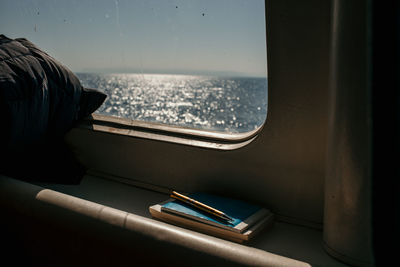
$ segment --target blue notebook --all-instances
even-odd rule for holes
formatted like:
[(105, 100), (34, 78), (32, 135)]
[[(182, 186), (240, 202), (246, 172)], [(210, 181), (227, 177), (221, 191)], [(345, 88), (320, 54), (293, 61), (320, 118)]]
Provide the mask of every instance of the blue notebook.
[(235, 232), (242, 233), (255, 224), (270, 213), (269, 211), (259, 206), (242, 201), (213, 195), (204, 193), (193, 193), (188, 196), (203, 203), (221, 211), (233, 218), (233, 222), (225, 222), (203, 211), (181, 201), (173, 199), (161, 204), (161, 211), (174, 214), (180, 216), (218, 227), (230, 230)]

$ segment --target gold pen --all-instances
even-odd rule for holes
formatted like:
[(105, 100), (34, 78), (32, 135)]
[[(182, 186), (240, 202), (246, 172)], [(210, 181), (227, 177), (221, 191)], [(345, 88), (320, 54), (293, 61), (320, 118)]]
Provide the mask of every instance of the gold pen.
[(223, 212), (218, 210), (198, 201), (191, 198), (175, 191), (172, 191), (170, 197), (184, 202), (202, 210), (219, 218), (232, 223), (233, 219), (232, 218)]

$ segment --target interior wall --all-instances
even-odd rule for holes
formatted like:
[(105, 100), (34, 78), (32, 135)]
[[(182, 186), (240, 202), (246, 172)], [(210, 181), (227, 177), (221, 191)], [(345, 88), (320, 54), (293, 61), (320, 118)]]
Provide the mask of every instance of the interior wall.
[(74, 129), (65, 137), (80, 160), (90, 168), (117, 176), (138, 180), (184, 191), (194, 191), (205, 190), (250, 200), (266, 206), (279, 215), (314, 224), (322, 224), (326, 146), (329, 60), (330, 12), (330, 1), (309, 0), (305, 1), (285, 0), (269, 0), (267, 4), (267, 12), (269, 95), (268, 119), (260, 135), (250, 144), (240, 149), (231, 151), (220, 151), (124, 136), (108, 133), (98, 132), (80, 128)]

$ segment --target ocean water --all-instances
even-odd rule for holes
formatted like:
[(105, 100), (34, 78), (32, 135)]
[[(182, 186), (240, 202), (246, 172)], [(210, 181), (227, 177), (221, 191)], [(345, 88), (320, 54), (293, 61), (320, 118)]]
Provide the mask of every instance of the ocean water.
[(246, 132), (254, 129), (264, 123), (267, 111), (267, 78), (239, 78), (179, 75), (129, 74), (108, 74), (76, 73), (83, 86), (91, 88), (96, 88), (108, 94), (106, 101), (95, 113), (139, 120), (162, 123), (201, 129), (234, 133)]

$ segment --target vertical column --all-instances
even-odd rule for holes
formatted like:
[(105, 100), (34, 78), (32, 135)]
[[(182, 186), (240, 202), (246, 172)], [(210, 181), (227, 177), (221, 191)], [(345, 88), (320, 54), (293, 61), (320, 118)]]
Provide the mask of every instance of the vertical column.
[(358, 266), (372, 266), (372, 242), (371, 191), (372, 179), (371, 175), (372, 151), (371, 136), (372, 132), (371, 117), (371, 102), (370, 95), (371, 91), (370, 62), (371, 56), (370, 45), (370, 26), (369, 1), (356, 0), (358, 1), (334, 0), (332, 11), (332, 36), (331, 59), (330, 104), (329, 126), (328, 130), (327, 169), (325, 184), (324, 233), (324, 244), (328, 253), (344, 262)]

